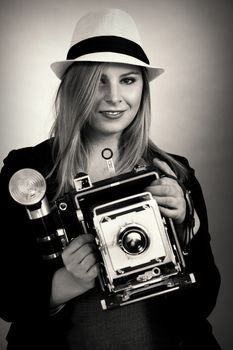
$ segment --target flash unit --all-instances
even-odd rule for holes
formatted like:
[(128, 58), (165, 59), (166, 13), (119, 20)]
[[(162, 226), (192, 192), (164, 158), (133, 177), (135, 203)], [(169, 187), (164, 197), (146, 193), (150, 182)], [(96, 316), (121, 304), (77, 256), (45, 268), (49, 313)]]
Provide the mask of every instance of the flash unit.
[(46, 191), (46, 181), (40, 173), (34, 169), (29, 168), (25, 168), (16, 172), (11, 178), (9, 182), (9, 191), (13, 199), (17, 202), (25, 207), (29, 215), (30, 219), (35, 219), (49, 214), (50, 212), (49, 204), (45, 195)]

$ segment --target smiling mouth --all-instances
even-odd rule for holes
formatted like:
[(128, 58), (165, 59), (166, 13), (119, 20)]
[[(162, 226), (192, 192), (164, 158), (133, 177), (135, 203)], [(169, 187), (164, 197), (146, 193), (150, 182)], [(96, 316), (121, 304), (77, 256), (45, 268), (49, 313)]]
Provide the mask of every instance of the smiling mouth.
[(125, 112), (123, 111), (101, 111), (100, 113), (104, 115), (105, 117), (110, 118), (117, 118), (121, 116), (123, 116), (121, 115)]

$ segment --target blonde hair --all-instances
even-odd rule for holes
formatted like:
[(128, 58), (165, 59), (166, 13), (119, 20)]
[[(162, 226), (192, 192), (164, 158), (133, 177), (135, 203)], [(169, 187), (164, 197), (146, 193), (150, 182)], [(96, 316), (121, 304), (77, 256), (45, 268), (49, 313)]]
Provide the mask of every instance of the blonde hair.
[[(55, 108), (56, 118), (51, 131), (51, 136), (54, 136), (53, 148), (54, 162), (54, 166), (50, 174), (51, 175), (55, 172), (58, 186), (55, 198), (63, 194), (72, 188), (73, 178), (79, 171), (87, 172), (87, 167), (90, 148), (88, 137), (88, 129), (97, 89), (102, 73), (106, 63), (79, 62), (71, 65), (65, 73), (58, 89), (55, 101)], [(142, 68), (143, 86), (142, 96), (140, 106), (136, 116), (131, 124), (122, 133), (119, 144), (119, 157), (116, 166), (117, 173), (121, 173), (131, 171), (135, 165), (143, 161), (150, 164), (156, 155), (161, 159), (166, 160), (173, 168), (177, 173), (184, 173), (183, 168), (180, 164), (165, 152), (159, 149), (149, 138), (149, 132), (151, 117), (150, 96), (150, 92), (146, 69)]]

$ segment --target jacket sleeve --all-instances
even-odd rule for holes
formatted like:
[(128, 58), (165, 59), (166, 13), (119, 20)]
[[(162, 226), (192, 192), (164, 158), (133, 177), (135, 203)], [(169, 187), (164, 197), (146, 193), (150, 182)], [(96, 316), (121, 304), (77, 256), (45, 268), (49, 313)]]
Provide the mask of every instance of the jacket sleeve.
[(39, 254), (34, 236), (31, 231), (29, 218), (24, 207), (14, 201), (11, 197), (8, 188), (10, 178), (15, 172), (21, 168), (30, 166), (30, 162), (26, 155), (22, 152), (12, 150), (4, 161), (4, 165), (1, 170), (0, 177), (0, 199), (1, 221), (1, 229), (0, 233), (1, 241), (0, 268), (1, 285), (0, 310), (0, 317), (9, 322), (18, 322), (18, 320), (38, 320), (48, 316), (49, 312), (49, 303), (52, 274), (46, 267)]
[(215, 307), (219, 291), (221, 280), (219, 271), (216, 265), (211, 246), (211, 237), (209, 231), (208, 219), (206, 206), (201, 186), (195, 175), (195, 171), (189, 165), (188, 161), (184, 158), (180, 160), (188, 169), (189, 174), (188, 179), (185, 183), (185, 187), (190, 193), (195, 209), (200, 220), (200, 227), (192, 239), (189, 253), (185, 258), (188, 271), (194, 274), (196, 281), (192, 287), (178, 293), (177, 292), (175, 303), (171, 295), (171, 307), (174, 308), (177, 316), (181, 310), (183, 311), (179, 314), (186, 315), (194, 323), (201, 319), (206, 319), (208, 317)]
[(206, 317), (208, 317), (215, 307), (219, 291), (221, 279), (219, 271), (215, 263), (211, 245), (211, 236), (209, 232), (208, 218), (206, 206), (201, 186), (195, 175), (194, 169), (190, 169), (190, 179), (187, 185), (191, 195), (195, 209), (200, 220), (200, 227), (198, 231), (194, 236), (191, 242), (191, 248), (190, 253), (187, 258), (187, 264), (189, 269), (193, 271), (196, 279), (196, 286), (195, 291), (200, 308)]

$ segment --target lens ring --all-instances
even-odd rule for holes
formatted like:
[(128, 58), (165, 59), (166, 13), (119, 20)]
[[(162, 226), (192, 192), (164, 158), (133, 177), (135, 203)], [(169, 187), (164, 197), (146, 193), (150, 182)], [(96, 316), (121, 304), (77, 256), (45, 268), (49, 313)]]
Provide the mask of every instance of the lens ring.
[(121, 229), (118, 240), (119, 245), (124, 252), (130, 255), (137, 255), (141, 254), (148, 248), (149, 244), (149, 240), (148, 235), (146, 230), (143, 226), (136, 224), (128, 224)]

